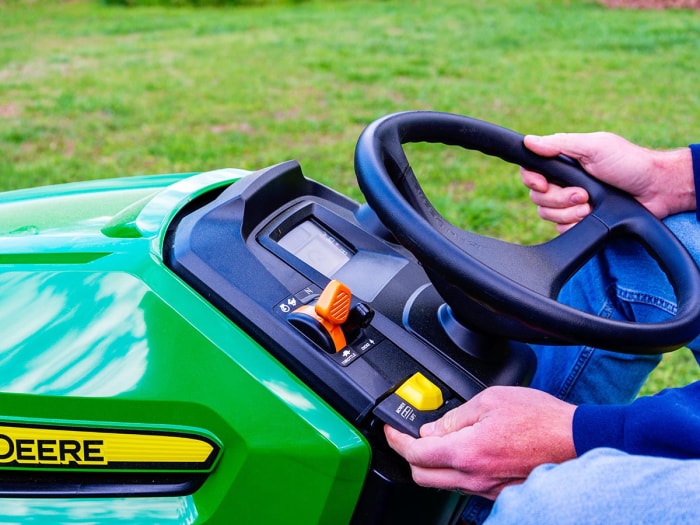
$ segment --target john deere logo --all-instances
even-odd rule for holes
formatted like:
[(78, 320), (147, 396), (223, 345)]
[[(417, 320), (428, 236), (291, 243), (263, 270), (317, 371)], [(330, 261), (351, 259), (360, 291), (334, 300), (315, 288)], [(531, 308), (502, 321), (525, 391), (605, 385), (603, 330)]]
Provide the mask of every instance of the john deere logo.
[(29, 426), (9, 424), (0, 424), (0, 468), (32, 467), (62, 469), (82, 469), (87, 468), (108, 469), (192, 471), (209, 472), (213, 466), (220, 448), (213, 440), (199, 435), (172, 432), (155, 432), (102, 429), (90, 429), (43, 426)]

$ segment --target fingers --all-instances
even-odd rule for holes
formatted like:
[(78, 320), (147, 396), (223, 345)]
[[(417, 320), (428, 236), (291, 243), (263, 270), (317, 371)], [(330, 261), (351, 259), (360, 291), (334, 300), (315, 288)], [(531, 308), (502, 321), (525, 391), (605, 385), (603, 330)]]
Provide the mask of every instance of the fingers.
[(483, 473), (478, 460), (470, 468), (469, 453), (462, 448), (456, 440), (450, 437), (425, 437), (416, 439), (387, 425), (384, 428), (387, 441), (392, 448), (406, 459), (410, 465), (413, 479), (418, 485), (450, 490), (459, 490), (489, 498), (493, 500), (504, 487), (518, 481), (517, 477), (493, 477)]
[(470, 431), (470, 427), (478, 423), (483, 413), (484, 405), (481, 401), (485, 393), (481, 392), (469, 401), (449, 411), (437, 420), (423, 425), (420, 430), (421, 439), (416, 439), (389, 426), (385, 426), (385, 435), (390, 446), (413, 465), (432, 468), (450, 465), (456, 452), (460, 448), (455, 442), (456, 433), (462, 431), (462, 439), (468, 438), (471, 434), (464, 434)]
[(405, 434), (388, 425), (384, 425), (384, 431), (387, 441), (391, 448), (408, 460), (407, 456), (413, 445), (417, 440), (407, 434)]
[(538, 207), (538, 212), (541, 218), (556, 223), (558, 231), (561, 233), (577, 223), (591, 212), (591, 208), (588, 202), (588, 193), (580, 187), (563, 187), (550, 183), (541, 174), (521, 168), (521, 177), (526, 187), (530, 188), (530, 198)]
[(441, 489), (451, 490), (460, 489), (465, 485), (464, 474), (456, 470), (448, 468), (425, 468), (416, 466), (412, 466), (412, 477), (417, 484), (423, 486), (428, 486)]
[(401, 455), (413, 466), (425, 468), (429, 468), (444, 467), (450, 464), (450, 458), (454, 455), (455, 450), (450, 441), (450, 443), (437, 437), (431, 437), (416, 439), (385, 424), (384, 430), (387, 441), (391, 448)]
[(459, 407), (450, 411), (434, 423), (423, 425), (420, 438), (416, 439), (388, 426), (383, 427), (390, 446), (408, 461), (415, 481), (421, 485), (447, 489), (459, 489), (494, 499), (505, 486), (523, 481), (535, 467), (544, 463), (557, 463), (576, 457), (571, 428), (575, 407), (541, 391), (521, 387), (493, 386), (484, 390)]
[(580, 190), (580, 188), (561, 188), (550, 185), (550, 190), (546, 194), (530, 191), (530, 198), (538, 207), (538, 213), (541, 218), (555, 223), (559, 225), (571, 225), (577, 223), (591, 213), (591, 206), (584, 200), (588, 195), (583, 196), (574, 190)]
[(536, 172), (531, 171), (521, 167), (520, 171), (523, 184), (531, 190), (536, 192), (543, 193), (547, 191), (549, 184), (546, 178), (542, 175)]
[(521, 168), (521, 177), (524, 185), (531, 190), (530, 196), (534, 203), (540, 206), (555, 208), (564, 208), (588, 203), (588, 194), (583, 188), (577, 187), (561, 187), (553, 183), (549, 183), (545, 177), (538, 173)]
[(588, 203), (588, 193), (582, 188), (573, 186), (571, 187), (561, 187), (553, 183), (549, 183), (545, 177), (538, 173), (521, 168), (521, 178), (525, 186), (530, 189), (530, 198), (536, 205), (551, 208), (565, 208), (582, 205)]
[(424, 468), (412, 466), (411, 470), (413, 479), (418, 485), (437, 488), (447, 490), (458, 490), (463, 493), (467, 493), (494, 500), (504, 487), (518, 483), (522, 483), (522, 479), (516, 478), (492, 479), (462, 472), (451, 468)]

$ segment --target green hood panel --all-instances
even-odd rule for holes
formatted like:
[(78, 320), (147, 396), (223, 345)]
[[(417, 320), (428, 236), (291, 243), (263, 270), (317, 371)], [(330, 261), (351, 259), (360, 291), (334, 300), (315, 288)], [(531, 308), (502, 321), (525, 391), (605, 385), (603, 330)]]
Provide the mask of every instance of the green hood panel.
[(184, 175), (163, 175), (148, 177), (135, 177), (75, 183), (20, 190), (0, 194), (0, 236), (34, 235), (52, 233), (69, 230), (77, 232), (94, 231), (100, 228), (111, 218), (125, 208), (140, 200), (153, 195), (164, 188), (188, 176)]
[[(349, 521), (369, 466), (369, 446), (360, 434), (232, 322), (163, 265), (161, 251), (164, 233), (172, 217), (192, 200), (231, 183), (246, 172), (223, 170), (209, 174), (141, 177), (11, 192), (0, 197), (0, 356), (0, 422), (61, 421), (77, 427), (128, 429), (168, 429), (212, 436), (222, 446), (218, 462), (194, 494), (166, 497), (89, 500), (71, 498), (11, 498), (0, 501), (0, 517), (27, 515), (46, 523), (69, 523), (96, 512), (107, 522), (176, 523), (339, 523)], [(73, 464), (78, 482), (82, 470)]]

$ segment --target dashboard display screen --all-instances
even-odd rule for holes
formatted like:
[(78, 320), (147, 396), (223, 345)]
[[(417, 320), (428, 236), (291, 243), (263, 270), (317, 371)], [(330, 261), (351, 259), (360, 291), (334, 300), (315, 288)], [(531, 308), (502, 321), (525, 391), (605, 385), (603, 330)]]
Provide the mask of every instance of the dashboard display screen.
[(289, 232), (279, 239), (278, 244), (287, 251), (329, 278), (352, 258), (352, 252), (340, 243), (326, 231), (309, 219), (292, 228)]

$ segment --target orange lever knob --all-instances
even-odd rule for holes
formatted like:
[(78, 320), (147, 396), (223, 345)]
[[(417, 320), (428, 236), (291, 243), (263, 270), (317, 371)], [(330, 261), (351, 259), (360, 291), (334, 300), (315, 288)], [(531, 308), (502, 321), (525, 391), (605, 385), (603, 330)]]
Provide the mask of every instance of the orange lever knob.
[(347, 319), (350, 311), (352, 294), (349, 288), (344, 284), (336, 280), (332, 280), (325, 288), (321, 294), (315, 306), (315, 311), (319, 316), (333, 325), (342, 325)]
[(342, 325), (349, 318), (352, 295), (348, 287), (339, 281), (333, 280), (328, 284), (319, 297), (315, 305), (304, 305), (296, 309), (291, 315), (291, 322), (302, 328), (302, 331), (309, 330), (312, 335), (317, 337), (311, 337), (315, 342), (331, 353), (340, 351), (348, 345)]

